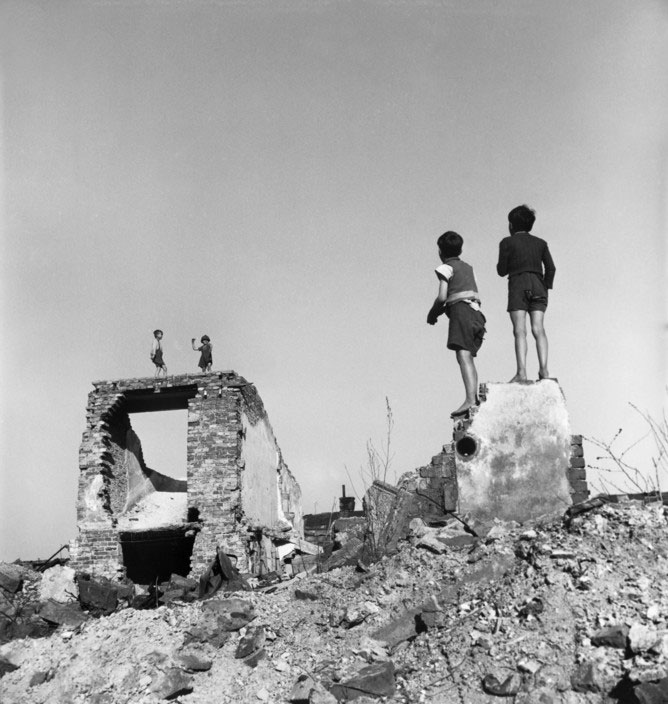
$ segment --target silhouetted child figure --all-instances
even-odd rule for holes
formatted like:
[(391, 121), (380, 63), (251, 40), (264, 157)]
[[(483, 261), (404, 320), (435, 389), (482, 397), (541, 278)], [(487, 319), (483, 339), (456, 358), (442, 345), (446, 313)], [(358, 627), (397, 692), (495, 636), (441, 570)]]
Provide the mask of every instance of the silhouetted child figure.
[(167, 368), (163, 358), (163, 352), (161, 343), (163, 336), (163, 331), (158, 329), (153, 331), (154, 339), (150, 355), (151, 359), (156, 367), (155, 372), (155, 378), (161, 376), (165, 377), (167, 374)]
[(198, 363), (198, 366), (203, 374), (211, 371), (212, 363), (212, 346), (210, 339), (207, 335), (203, 335), (200, 340), (202, 344), (198, 347), (195, 346), (196, 338), (192, 338), (192, 346), (193, 350), (202, 352)]
[(437, 296), (427, 316), (427, 324), (434, 325), (441, 314), (445, 313), (449, 319), (447, 348), (455, 351), (465, 389), (465, 401), (460, 407), (451, 413), (452, 418), (463, 416), (477, 403), (477, 393), (478, 379), (474, 359), (483, 341), (486, 320), (480, 309), (481, 304), (476, 282), (472, 267), (460, 259), (464, 239), (457, 232), (449, 231), (439, 237), (437, 243), (442, 264), (435, 269), (439, 286)]
[(535, 221), (535, 212), (526, 205), (520, 205), (509, 212), (508, 216), (510, 236), (506, 237), (500, 242), (497, 272), (500, 276), (508, 276), (508, 311), (512, 322), (517, 370), (510, 382), (527, 381), (526, 363), (527, 347), (526, 316), (528, 311), (532, 333), (535, 339), (539, 364), (539, 380), (549, 378), (548, 365), (548, 342), (544, 327), (544, 317), (548, 302), (548, 289), (552, 288), (556, 269), (546, 242), (530, 233)]

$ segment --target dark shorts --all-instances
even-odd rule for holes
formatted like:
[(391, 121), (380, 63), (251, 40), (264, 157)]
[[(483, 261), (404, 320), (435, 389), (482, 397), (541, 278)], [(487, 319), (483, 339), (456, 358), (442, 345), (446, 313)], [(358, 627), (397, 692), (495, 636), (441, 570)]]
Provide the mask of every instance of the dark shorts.
[(480, 311), (476, 311), (467, 303), (461, 301), (446, 307), (446, 314), (449, 319), (449, 326), (447, 348), (453, 350), (467, 350), (475, 357), (482, 344), (486, 330), (485, 325), (486, 319)]
[(548, 303), (548, 292), (540, 275), (530, 272), (525, 272), (509, 277), (508, 286), (508, 304), (507, 311), (523, 310), (528, 312), (535, 311), (545, 311)]

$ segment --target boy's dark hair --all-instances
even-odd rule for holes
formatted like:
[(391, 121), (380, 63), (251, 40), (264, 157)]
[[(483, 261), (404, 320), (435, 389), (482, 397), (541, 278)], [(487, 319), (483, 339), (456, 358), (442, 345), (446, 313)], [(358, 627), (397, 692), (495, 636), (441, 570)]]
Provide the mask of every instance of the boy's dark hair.
[(209, 339), (208, 335), (204, 335), (201, 337), (201, 341), (203, 344), (206, 340), (206, 342), (210, 342), (210, 337)]
[(447, 231), (438, 238), (437, 243), (439, 250), (444, 257), (455, 257), (460, 255), (461, 253), (463, 245), (463, 238), (457, 233), (453, 231)]
[(163, 331), (159, 329), (157, 329), (153, 331), (154, 336), (157, 336), (158, 333), (160, 333), (164, 335)]
[(508, 220), (514, 231), (519, 232), (521, 231), (530, 232), (536, 219), (535, 211), (524, 204), (513, 208), (508, 214)]

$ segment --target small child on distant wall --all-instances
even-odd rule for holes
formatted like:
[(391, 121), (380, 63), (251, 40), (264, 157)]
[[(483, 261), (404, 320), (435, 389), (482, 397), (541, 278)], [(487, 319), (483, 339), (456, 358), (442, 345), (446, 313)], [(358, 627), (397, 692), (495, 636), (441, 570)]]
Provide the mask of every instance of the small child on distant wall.
[(197, 366), (200, 368), (202, 373), (210, 372), (212, 367), (212, 344), (209, 337), (206, 334), (201, 337), (201, 344), (198, 348), (196, 345), (196, 338), (192, 338), (192, 346), (193, 350), (201, 352), (200, 358)]
[(451, 414), (452, 418), (465, 416), (471, 407), (478, 403), (477, 394), (478, 379), (474, 359), (483, 341), (486, 320), (481, 311), (481, 304), (476, 282), (472, 267), (460, 259), (464, 239), (457, 232), (449, 231), (439, 237), (437, 242), (439, 254), (442, 264), (435, 269), (439, 286), (437, 296), (427, 316), (427, 323), (433, 326), (444, 312), (449, 319), (447, 348), (455, 351), (465, 389), (465, 402)]
[(536, 343), (539, 366), (538, 380), (550, 378), (548, 367), (548, 342), (544, 327), (544, 317), (548, 302), (548, 290), (552, 288), (556, 269), (546, 241), (531, 234), (531, 230), (535, 221), (535, 212), (525, 204), (512, 209), (508, 214), (508, 227), (510, 235), (500, 241), (497, 273), (501, 276), (508, 276), (508, 311), (512, 322), (516, 363), (516, 373), (511, 382), (527, 381), (526, 361), (527, 353), (527, 341), (526, 318), (528, 312), (532, 333)]
[(151, 359), (155, 366), (155, 379), (161, 376), (165, 377), (167, 374), (167, 368), (163, 358), (162, 340), (163, 336), (163, 330), (157, 329), (153, 331), (154, 338), (150, 355)]

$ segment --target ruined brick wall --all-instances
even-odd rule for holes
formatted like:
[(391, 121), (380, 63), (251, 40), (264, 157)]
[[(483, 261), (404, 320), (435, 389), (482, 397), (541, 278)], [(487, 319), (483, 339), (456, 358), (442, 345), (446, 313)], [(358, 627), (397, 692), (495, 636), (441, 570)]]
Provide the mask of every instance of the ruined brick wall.
[(579, 503), (588, 499), (590, 494), (588, 487), (586, 476), (586, 465), (583, 448), (583, 440), (582, 435), (571, 435), (570, 457), (568, 471), (568, 479), (571, 490), (572, 498), (574, 504)]
[[(266, 566), (275, 564), (276, 552), (272, 539), (304, 536), (300, 488), (283, 460), (261, 400), (254, 386), (233, 372), (217, 372), (204, 375), (183, 375), (159, 379), (131, 379), (97, 382), (88, 399), (87, 420), (80, 451), (80, 472), (77, 511), (79, 535), (71, 544), (71, 558), (74, 569), (101, 576), (118, 577), (124, 573), (122, 549), (118, 527), (120, 518), (126, 532), (130, 529), (122, 514), (151, 491), (187, 491), (187, 520), (183, 519), (183, 527), (196, 533), (191, 559), (191, 576), (200, 576), (209, 565), (218, 547), (237, 558), (237, 566), (242, 572), (261, 564)], [(186, 485), (161, 476), (145, 467), (139, 439), (132, 429), (129, 413), (168, 410), (176, 408), (188, 409)]]
[(124, 397), (112, 388), (108, 393), (100, 394), (95, 390), (89, 394), (86, 417), (87, 427), (83, 434), (79, 455), (79, 466), (80, 472), (78, 486), (77, 517), (79, 537), (70, 544), (70, 562), (79, 571), (115, 578), (123, 574), (120, 546), (112, 517), (112, 493), (110, 486), (113, 475), (114, 455), (111, 428), (115, 414), (121, 411)]
[(240, 512), (240, 492), (238, 459), (240, 455), (241, 429), (239, 408), (241, 396), (239, 388), (199, 389), (197, 395), (188, 402), (187, 482), (189, 519), (199, 521), (203, 527), (196, 537), (191, 562), (191, 569), (194, 574), (200, 574), (205, 570), (219, 546), (229, 553), (239, 556), (245, 555), (245, 544), (237, 528)]

